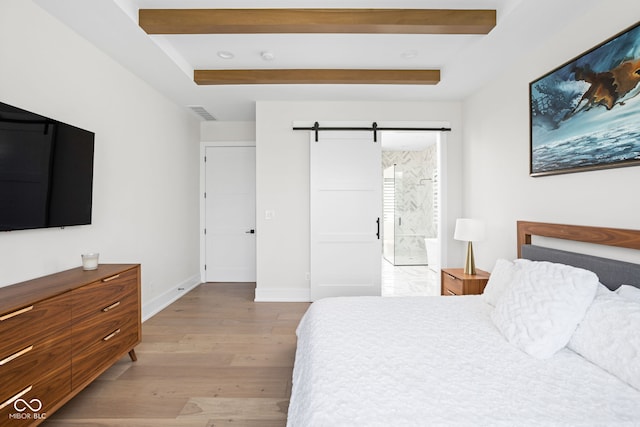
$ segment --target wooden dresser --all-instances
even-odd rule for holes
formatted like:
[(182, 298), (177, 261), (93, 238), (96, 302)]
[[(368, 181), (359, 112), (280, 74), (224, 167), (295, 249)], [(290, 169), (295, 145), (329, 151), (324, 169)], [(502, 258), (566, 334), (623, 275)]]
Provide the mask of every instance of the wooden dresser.
[(0, 289), (0, 426), (36, 426), (74, 396), (125, 354), (129, 353), (132, 360), (136, 360), (134, 348), (141, 340), (141, 309), (140, 264), (101, 264), (97, 270), (87, 271), (77, 268), (6, 287)]

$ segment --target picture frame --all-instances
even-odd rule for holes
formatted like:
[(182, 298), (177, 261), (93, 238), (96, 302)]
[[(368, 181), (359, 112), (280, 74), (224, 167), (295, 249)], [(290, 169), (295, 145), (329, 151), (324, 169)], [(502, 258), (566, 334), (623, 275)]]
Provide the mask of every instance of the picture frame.
[(640, 165), (640, 91), (640, 22), (529, 83), (530, 123), (530, 176), (541, 176), (619, 167)]

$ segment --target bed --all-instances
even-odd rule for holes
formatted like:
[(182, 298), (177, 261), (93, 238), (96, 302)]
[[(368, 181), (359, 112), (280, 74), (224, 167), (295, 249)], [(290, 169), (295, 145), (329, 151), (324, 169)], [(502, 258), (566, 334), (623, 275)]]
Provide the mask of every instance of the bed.
[(532, 245), (532, 236), (543, 236), (640, 250), (640, 231), (518, 221), (518, 260), (497, 260), (484, 294), (452, 297), (347, 297), (321, 299), (312, 304), (297, 328), (298, 341), (287, 425), (291, 427), (350, 426), (640, 426), (640, 265)]

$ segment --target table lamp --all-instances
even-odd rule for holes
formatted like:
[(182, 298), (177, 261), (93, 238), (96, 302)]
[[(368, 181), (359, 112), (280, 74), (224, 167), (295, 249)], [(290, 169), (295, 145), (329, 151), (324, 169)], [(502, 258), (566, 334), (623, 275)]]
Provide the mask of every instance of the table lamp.
[(474, 275), (476, 274), (472, 243), (474, 241), (479, 241), (484, 239), (485, 230), (483, 221), (474, 219), (460, 218), (456, 220), (454, 236), (454, 240), (466, 241), (468, 242), (465, 266), (464, 271), (465, 274)]

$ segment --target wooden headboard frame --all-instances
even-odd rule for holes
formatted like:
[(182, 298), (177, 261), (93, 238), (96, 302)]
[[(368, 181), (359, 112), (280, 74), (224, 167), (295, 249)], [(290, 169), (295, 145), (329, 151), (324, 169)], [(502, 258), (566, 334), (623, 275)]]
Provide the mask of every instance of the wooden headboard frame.
[(611, 228), (546, 223), (523, 221), (517, 221), (517, 242), (518, 246), (517, 250), (518, 258), (521, 258), (521, 248), (523, 244), (531, 244), (531, 236), (540, 236), (582, 242), (640, 250), (640, 230), (635, 230)]

